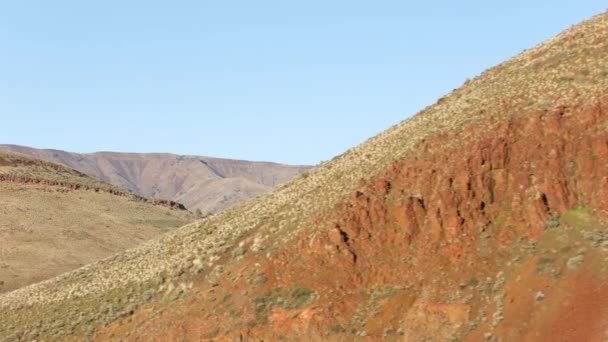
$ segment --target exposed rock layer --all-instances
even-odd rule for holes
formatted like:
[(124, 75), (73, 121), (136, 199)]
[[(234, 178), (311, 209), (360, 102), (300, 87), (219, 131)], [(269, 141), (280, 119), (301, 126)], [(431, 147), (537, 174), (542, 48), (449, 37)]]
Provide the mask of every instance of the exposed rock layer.
[(25, 177), (9, 175), (0, 175), (0, 182), (5, 182), (19, 184), (34, 184), (57, 187), (73, 190), (81, 190), (86, 191), (90, 190), (96, 192), (104, 192), (121, 197), (127, 197), (131, 199), (139, 201), (150, 202), (156, 205), (182, 210), (186, 210), (184, 205), (171, 200), (155, 199), (151, 199), (128, 192), (110, 188), (98, 187), (61, 181)]
[[(447, 135), (432, 137), (419, 142), (417, 158), (396, 161), (384, 171), (361, 184), (361, 190), (352, 194), (328, 214), (317, 218), (315, 226), (301, 233), (295, 245), (283, 246), (266, 261), (262, 255), (250, 255), (207, 288), (204, 284), (196, 298), (170, 310), (160, 318), (143, 323), (136, 317), (126, 328), (132, 338), (160, 338), (165, 340), (196, 339), (213, 336), (219, 330), (225, 340), (333, 340), (348, 341), (354, 338), (421, 340), (519, 338), (532, 341), (540, 336), (550, 336), (558, 340), (602, 340), (608, 330), (608, 313), (601, 310), (608, 302), (608, 251), (587, 246), (583, 235), (572, 235), (558, 252), (545, 235), (552, 228), (562, 238), (576, 231), (582, 223), (564, 220), (555, 227), (548, 227), (552, 219), (566, 217), (571, 208), (586, 207), (600, 220), (608, 220), (608, 129), (608, 97), (601, 102), (585, 108), (558, 108), (511, 118), (499, 124), (492, 134), (464, 141), (454, 149), (439, 149), (441, 142), (455, 137)], [(295, 284), (315, 294), (306, 306), (287, 310), (278, 302), (271, 302), (269, 310), (260, 309), (261, 300), (277, 289), (291, 289)], [(566, 260), (585, 248), (588, 262), (576, 270), (567, 267)], [(548, 259), (555, 268), (550, 275), (538, 268)], [(249, 283), (255, 274), (263, 275), (265, 282), (257, 287)], [(599, 222), (586, 228), (607, 232), (608, 225)], [(247, 278), (243, 269), (256, 270)], [(218, 304), (227, 295), (230, 301)], [(538, 293), (551, 299), (541, 300)]]

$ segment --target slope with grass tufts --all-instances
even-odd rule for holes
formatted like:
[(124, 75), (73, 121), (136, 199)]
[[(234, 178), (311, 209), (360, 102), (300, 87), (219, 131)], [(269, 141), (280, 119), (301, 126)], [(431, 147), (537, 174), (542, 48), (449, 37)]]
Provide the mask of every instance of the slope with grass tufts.
[(133, 247), (155, 236), (181, 226), (193, 220), (191, 213), (179, 208), (179, 204), (168, 201), (155, 201), (131, 194), (125, 190), (102, 182), (60, 165), (9, 152), (0, 152), (0, 292), (5, 292), (47, 279)]
[(608, 234), (608, 15), (604, 12), (480, 75), (409, 119), (268, 194), (181, 229), (126, 252), (55, 279), (1, 296), (0, 336), (6, 339), (179, 340), (291, 341), (416, 340), (606, 340), (608, 326)]

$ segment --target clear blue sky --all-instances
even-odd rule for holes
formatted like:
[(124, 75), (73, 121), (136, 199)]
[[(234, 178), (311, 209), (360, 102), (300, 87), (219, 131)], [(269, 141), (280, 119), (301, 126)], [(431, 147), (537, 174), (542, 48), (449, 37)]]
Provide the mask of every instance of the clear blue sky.
[(307, 164), (327, 160), (404, 119), (486, 69), (580, 21), (606, 9), (606, 3), (597, 0), (421, 1), (359, 1), (355, 0), (259, 1), (47, 0), (0, 1), (0, 142), (81, 152), (104, 151), (167, 152)]

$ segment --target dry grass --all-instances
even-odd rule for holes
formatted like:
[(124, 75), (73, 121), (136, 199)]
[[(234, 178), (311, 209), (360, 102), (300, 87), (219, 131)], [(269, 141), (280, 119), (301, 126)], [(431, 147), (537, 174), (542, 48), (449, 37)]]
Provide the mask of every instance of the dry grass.
[[(411, 118), (309, 172), (274, 191), (200, 222), (186, 226), (139, 247), (46, 282), (0, 296), (0, 314), (5, 318), (0, 324), (0, 337), (17, 336), (20, 330), (27, 331), (39, 321), (42, 336), (53, 337), (86, 332), (82, 330), (116, 319), (125, 309), (125, 305), (115, 304), (117, 311), (103, 310), (113, 299), (141, 305), (168, 292), (166, 285), (159, 286), (159, 275), (163, 277), (165, 283), (186, 283), (195, 273), (192, 260), (202, 260), (205, 268), (217, 267), (218, 255), (239, 240), (245, 250), (271, 252), (274, 244), (287, 243), (302, 230), (311, 226), (314, 218), (333, 208), (340, 199), (358, 189), (359, 180), (371, 177), (387, 167), (395, 160), (406, 159), (416, 153), (415, 146), (425, 138), (448, 132), (461, 132), (461, 137), (476, 138), (462, 128), (478, 122), (482, 131), (490, 132), (497, 123), (530, 111), (540, 111), (564, 105), (573, 106), (592, 103), (608, 91), (608, 81), (605, 76), (608, 59), (608, 14), (601, 14), (498, 66), (490, 69)], [(457, 140), (445, 141), (445, 146), (430, 146), (428, 151), (458, 144)], [(56, 321), (82, 323), (56, 328), (52, 326)], [(242, 239), (249, 232), (256, 232), (253, 236)]]
[(74, 190), (53, 186), (26, 184), (0, 183), (0, 283), (0, 293), (12, 290), (50, 278), (133, 247), (156, 236), (191, 222), (193, 216), (185, 211), (171, 209), (102, 192)]

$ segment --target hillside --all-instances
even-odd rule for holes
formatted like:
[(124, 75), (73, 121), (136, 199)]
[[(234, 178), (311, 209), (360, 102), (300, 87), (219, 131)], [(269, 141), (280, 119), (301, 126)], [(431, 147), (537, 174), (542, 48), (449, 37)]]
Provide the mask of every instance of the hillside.
[(290, 341), (441, 340), (605, 341), (608, 330), (608, 87), (608, 13), (603, 13), (567, 30), (557, 36), (485, 72), (407, 120), (267, 194), (170, 233), (134, 249), (48, 281), (0, 296), (0, 340), (147, 340)]
[(170, 208), (179, 206), (174, 203), (148, 200), (131, 194), (124, 190), (56, 164), (9, 152), (0, 152), (0, 293), (12, 290), (37, 282), (45, 280), (135, 246), (146, 240), (192, 221), (192, 215), (184, 210)]
[(167, 199), (182, 203), (192, 211), (199, 209), (204, 213), (214, 213), (268, 191), (310, 168), (306, 166), (292, 166), (266, 162), (254, 162), (194, 156), (182, 156), (171, 154), (122, 153), (102, 152), (87, 154), (79, 154), (56, 150), (46, 150), (14, 145), (0, 145), (0, 150), (17, 152), (64, 165), (88, 175), (130, 190), (142, 196)]

